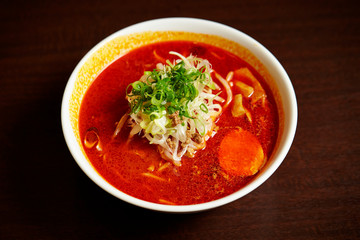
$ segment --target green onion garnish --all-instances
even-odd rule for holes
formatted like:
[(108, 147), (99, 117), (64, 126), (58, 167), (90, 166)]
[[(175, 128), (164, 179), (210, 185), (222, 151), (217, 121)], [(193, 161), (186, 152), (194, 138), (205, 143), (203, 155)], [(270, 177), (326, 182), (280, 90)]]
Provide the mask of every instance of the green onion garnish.
[[(191, 118), (191, 114), (189, 112), (188, 104), (198, 96), (199, 92), (195, 86), (196, 81), (207, 86), (206, 79), (208, 78), (209, 74), (204, 67), (199, 69), (193, 68), (186, 68), (184, 60), (182, 60), (174, 65), (167, 61), (168, 65), (165, 65), (163, 70), (155, 69), (152, 71), (145, 71), (144, 73), (147, 77), (146, 81), (140, 81), (140, 80), (130, 84), (127, 89), (127, 96), (131, 99), (130, 104), (131, 113), (137, 113), (141, 111), (149, 116), (151, 120), (152, 120), (162, 117), (162, 111), (165, 110), (169, 114), (179, 111), (180, 118), (186, 117)], [(209, 111), (204, 103), (199, 108), (206, 113)], [(130, 92), (128, 90), (130, 86), (133, 88)]]

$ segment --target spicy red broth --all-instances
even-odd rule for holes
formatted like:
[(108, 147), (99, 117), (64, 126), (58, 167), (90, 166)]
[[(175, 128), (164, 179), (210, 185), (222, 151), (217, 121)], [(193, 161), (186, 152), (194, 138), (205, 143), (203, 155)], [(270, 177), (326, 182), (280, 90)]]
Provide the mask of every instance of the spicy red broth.
[[(232, 129), (239, 127), (251, 133), (261, 145), (266, 159), (270, 157), (275, 145), (278, 134), (279, 116), (273, 96), (261, 75), (242, 59), (222, 49), (207, 44), (184, 41), (170, 41), (147, 45), (131, 51), (115, 61), (103, 70), (87, 90), (82, 102), (79, 117), (79, 126), (81, 142), (90, 130), (99, 140), (95, 146), (84, 146), (88, 159), (104, 179), (119, 190), (137, 198), (156, 203), (182, 205), (202, 203), (221, 198), (235, 192), (247, 184), (255, 175), (247, 177), (239, 176), (223, 169), (219, 162), (219, 150), (222, 140)], [(127, 86), (141, 77), (145, 71), (150, 71), (156, 68), (156, 64), (167, 59), (172, 61), (178, 57), (169, 54), (170, 51), (175, 51), (185, 56), (192, 54), (209, 61), (216, 72), (224, 77), (231, 71), (247, 68), (260, 84), (266, 93), (265, 102), (259, 101), (253, 104), (250, 99), (244, 98), (243, 103), (251, 115), (251, 121), (245, 117), (233, 117), (230, 106), (222, 113), (216, 123), (218, 129), (215, 135), (207, 141), (205, 149), (198, 151), (193, 158), (183, 157), (180, 166), (176, 166), (170, 162), (162, 159), (155, 146), (150, 144), (147, 139), (137, 136), (128, 142), (129, 128), (124, 127), (119, 136), (112, 138), (117, 122), (129, 109), (128, 102), (125, 98)], [(234, 79), (249, 85), (255, 84), (246, 78), (234, 74)], [(232, 86), (234, 94), (238, 91), (236, 87)], [(225, 91), (221, 91), (220, 96), (225, 96)], [(212, 77), (216, 83), (216, 78)]]

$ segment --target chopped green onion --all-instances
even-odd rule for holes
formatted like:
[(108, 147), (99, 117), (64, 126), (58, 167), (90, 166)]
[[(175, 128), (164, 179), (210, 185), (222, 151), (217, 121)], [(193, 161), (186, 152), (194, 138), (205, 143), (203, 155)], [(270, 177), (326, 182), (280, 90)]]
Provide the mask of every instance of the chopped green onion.
[[(130, 104), (131, 112), (136, 114), (140, 111), (149, 116), (151, 121), (160, 118), (162, 110), (166, 110), (167, 114), (172, 114), (176, 111), (179, 111), (179, 116), (182, 120), (183, 117), (192, 118), (188, 106), (189, 102), (194, 100), (199, 94), (199, 90), (194, 86), (199, 86), (199, 83), (208, 86), (212, 88), (213, 84), (210, 75), (205, 66), (198, 69), (194, 67), (189, 67), (190, 64), (188, 59), (177, 53), (172, 52), (170, 53), (179, 56), (182, 60), (175, 64), (173, 64), (168, 60), (167, 60), (163, 70), (155, 69), (152, 71), (145, 71), (144, 73), (147, 77), (145, 82), (140, 80), (128, 85), (126, 93), (130, 100)], [(204, 103), (199, 108), (206, 113), (209, 111)], [(129, 91), (130, 86), (133, 88)]]
[(206, 105), (203, 103), (200, 105), (200, 110), (201, 110), (206, 113), (208, 113), (208, 109)]

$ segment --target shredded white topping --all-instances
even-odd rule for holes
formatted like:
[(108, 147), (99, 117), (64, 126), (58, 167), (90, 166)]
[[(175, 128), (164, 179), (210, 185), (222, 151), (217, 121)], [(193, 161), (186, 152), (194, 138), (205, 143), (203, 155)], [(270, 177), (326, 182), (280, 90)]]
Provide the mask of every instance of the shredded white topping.
[[(130, 125), (132, 129), (129, 136), (142, 132), (143, 136), (149, 140), (150, 144), (157, 144), (160, 152), (163, 158), (170, 160), (177, 165), (181, 165), (181, 158), (187, 153), (191, 156), (195, 151), (204, 147), (207, 134), (211, 135), (215, 126), (214, 122), (221, 112), (222, 108), (220, 104), (226, 100), (213, 93), (216, 88), (212, 80), (210, 75), (212, 71), (210, 63), (206, 59), (197, 58), (191, 55), (187, 58), (176, 52), (169, 53), (175, 55), (181, 58), (171, 63), (167, 60), (167, 66), (161, 63), (157, 64), (157, 72), (163, 78), (172, 76), (174, 67), (183, 62), (183, 66), (185, 73), (199, 72), (203, 73), (201, 78), (195, 79), (192, 83), (195, 88), (197, 93), (193, 100), (182, 103), (181, 107), (186, 110), (187, 116), (180, 114), (182, 110), (170, 113), (171, 102), (164, 101), (159, 105), (163, 106), (162, 111), (158, 111), (154, 113), (148, 113), (144, 110), (134, 111), (130, 114)], [(140, 79), (141, 82), (148, 83), (155, 89), (156, 84), (156, 80), (151, 78), (150, 73), (146, 72)], [(131, 103), (138, 100), (139, 96), (134, 95), (128, 96), (128, 101)], [(229, 99), (227, 99), (227, 104), (229, 103)]]

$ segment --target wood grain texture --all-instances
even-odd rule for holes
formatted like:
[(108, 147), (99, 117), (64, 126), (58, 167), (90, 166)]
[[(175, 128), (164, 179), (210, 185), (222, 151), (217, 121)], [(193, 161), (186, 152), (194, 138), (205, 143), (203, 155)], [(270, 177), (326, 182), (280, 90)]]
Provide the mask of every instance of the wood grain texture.
[[(126, 1), (1, 1), (0, 6), (0, 188), (0, 239), (360, 239), (360, 80), (359, 68), (360, 58), (360, 23), (359, 4), (355, 1), (214, 1), (141, 1)], [(277, 57), (287, 71), (293, 83), (299, 105), (299, 121), (294, 143), (284, 162), (269, 180), (249, 195), (228, 205), (206, 212), (184, 215), (165, 214), (144, 210), (125, 203), (107, 194), (87, 178), (72, 158), (63, 139), (60, 120), (61, 99), (67, 80), (78, 62), (88, 50), (111, 33), (134, 23), (156, 18), (177, 16), (204, 18), (223, 23), (245, 32), (259, 41)]]

